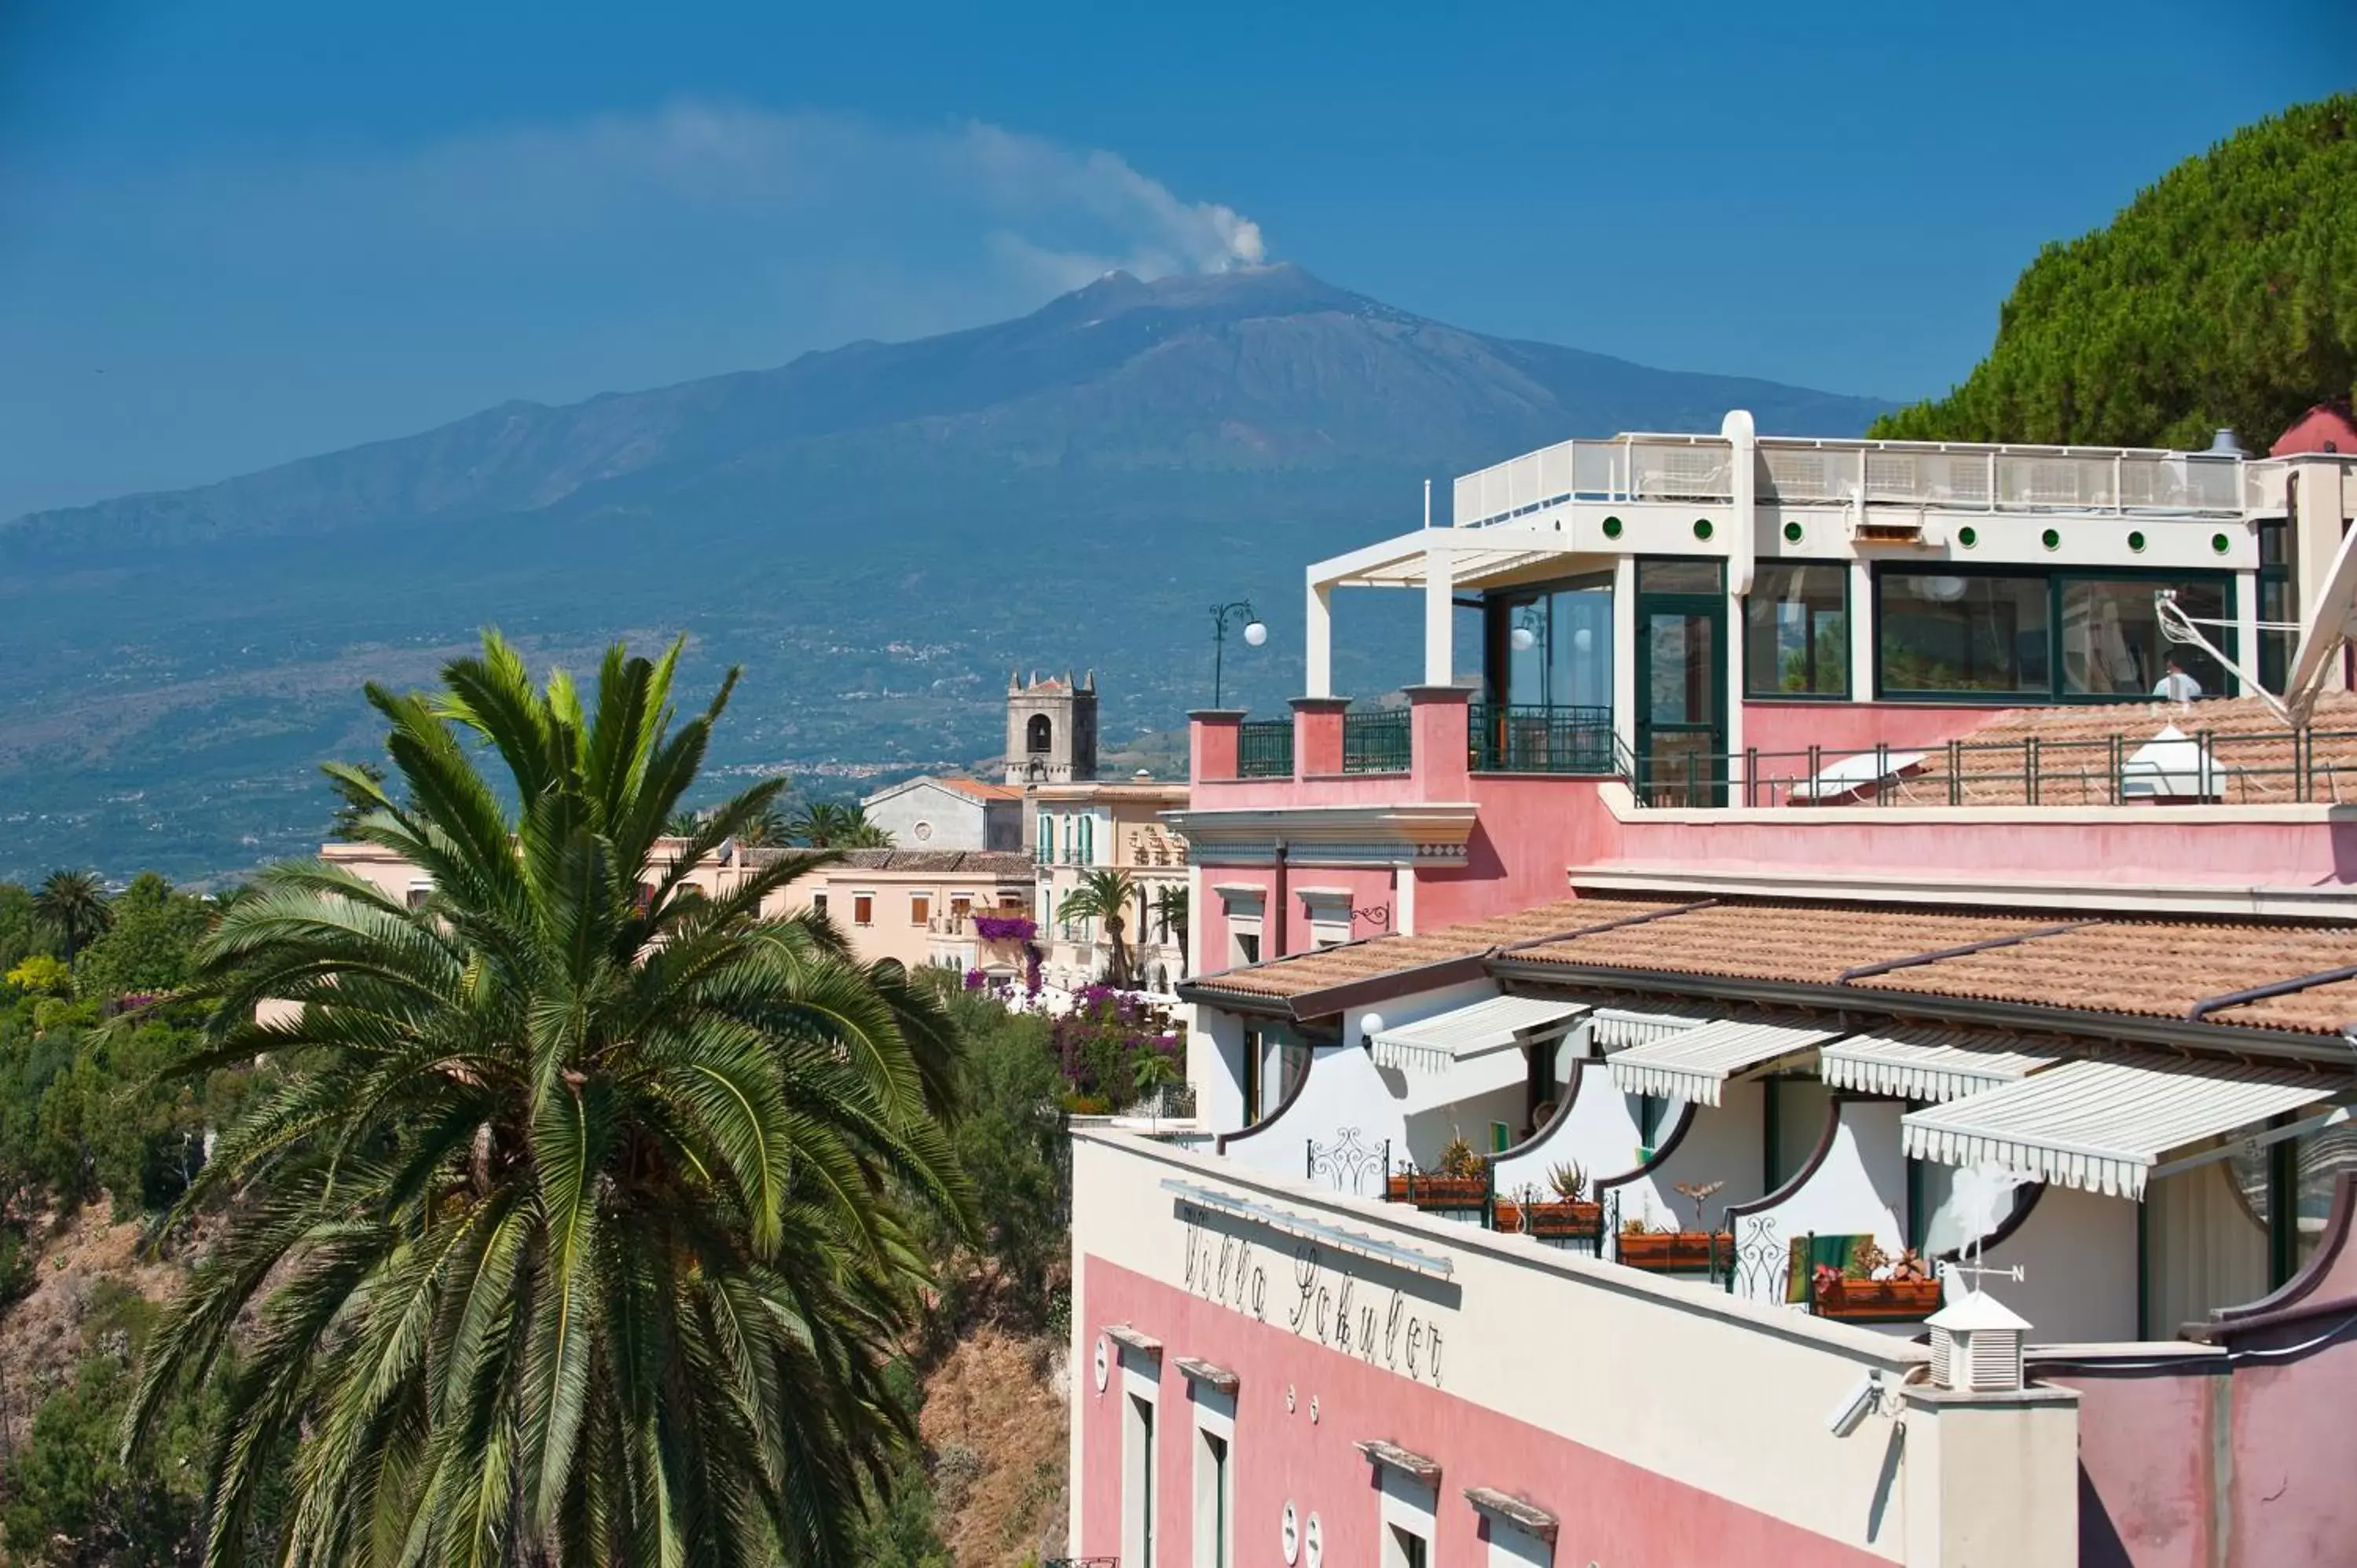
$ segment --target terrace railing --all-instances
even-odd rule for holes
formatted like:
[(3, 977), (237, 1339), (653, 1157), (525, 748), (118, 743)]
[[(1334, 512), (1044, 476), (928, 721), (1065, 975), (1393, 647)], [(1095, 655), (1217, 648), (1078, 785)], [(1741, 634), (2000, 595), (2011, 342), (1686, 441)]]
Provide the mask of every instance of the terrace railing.
[(1238, 725), (1238, 778), (1290, 778), (1294, 770), (1294, 724), (1290, 718), (1275, 720), (1250, 720)]
[[(1758, 446), (1754, 485), (1760, 502), (1889, 505), (1970, 510), (2217, 516), (2240, 515), (2245, 504), (2247, 479), (2266, 466), (2235, 457), (2155, 450), (1766, 439)], [(1633, 435), (1614, 440), (1563, 442), (1456, 479), (1453, 517), (1458, 526), (1481, 526), (1574, 500), (1613, 502), (1649, 500), (1727, 501), (1733, 496), (1732, 446), (1710, 436)]]
[(1342, 723), (1342, 771), (1346, 774), (1407, 772), (1411, 766), (1411, 712), (1404, 707), (1345, 713)]
[(1469, 706), (1470, 767), (1476, 772), (1512, 772), (1609, 776), (1617, 773), (1611, 711), (1609, 707), (1474, 703)]
[(2198, 715), (2179, 725), (2183, 739), (2166, 742), (2134, 733), (2055, 739), (2033, 734), (1904, 748), (1889, 746), (1682, 754), (1652, 766), (1620, 750), (1614, 771), (1629, 783), (1640, 807), (1734, 805), (1748, 807), (1875, 806), (1897, 808), (2002, 806), (2115, 806), (2158, 802), (2259, 805), (2357, 803), (2357, 730), (2316, 728), (2222, 732), (2198, 727)]

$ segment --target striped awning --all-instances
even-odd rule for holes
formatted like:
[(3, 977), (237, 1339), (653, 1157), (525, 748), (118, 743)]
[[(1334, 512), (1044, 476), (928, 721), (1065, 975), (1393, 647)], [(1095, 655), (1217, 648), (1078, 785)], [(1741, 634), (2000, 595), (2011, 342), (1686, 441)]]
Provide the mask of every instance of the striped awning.
[(1723, 1018), (1622, 1051), (1608, 1059), (1611, 1078), (1621, 1091), (1719, 1105), (1723, 1085), (1729, 1079), (1781, 1060), (1808, 1055), (1840, 1036), (1840, 1030)]
[(1378, 1030), (1373, 1036), (1372, 1056), (1377, 1066), (1444, 1073), (1453, 1063), (1518, 1044), (1523, 1037), (1542, 1037), (1551, 1031), (1558, 1033), (1588, 1009), (1587, 1004), (1555, 998), (1501, 995), (1460, 1006), (1406, 1025)]
[(1725, 1015), (1701, 1010), (1639, 1010), (1604, 1006), (1594, 1012), (1590, 1043), (1595, 1051), (1608, 1053), (1642, 1045), (1689, 1030)]
[(2171, 1155), (2227, 1134), (2258, 1129), (2267, 1119), (2350, 1094), (2352, 1078), (2298, 1069), (2120, 1055), (2069, 1061), (2018, 1081), (1909, 1114), (1902, 1121), (1906, 1154), (1958, 1166), (1994, 1162), (2045, 1181), (2112, 1196), (2143, 1198), (2150, 1172)]
[(1823, 1047), (1820, 1076), (1830, 1087), (1934, 1101), (1954, 1100), (2022, 1079), (2061, 1060), (2059, 1048), (2032, 1046), (1986, 1032), (1917, 1026), (1859, 1034)]

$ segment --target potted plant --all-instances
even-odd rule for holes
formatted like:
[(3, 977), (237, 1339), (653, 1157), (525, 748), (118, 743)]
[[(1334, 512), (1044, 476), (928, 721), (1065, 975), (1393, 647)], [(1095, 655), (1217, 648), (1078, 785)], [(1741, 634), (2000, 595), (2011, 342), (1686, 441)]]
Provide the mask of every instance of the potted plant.
[(1551, 1167), (1547, 1177), (1554, 1197), (1549, 1200), (1526, 1203), (1522, 1215), (1523, 1230), (1533, 1236), (1549, 1240), (1601, 1241), (1602, 1205), (1589, 1200), (1587, 1174), (1576, 1163), (1561, 1163)]
[(1913, 1321), (1938, 1310), (1942, 1294), (1940, 1282), (1916, 1251), (1909, 1248), (1894, 1262), (1869, 1238), (1863, 1238), (1851, 1250), (1846, 1265), (1838, 1269), (1829, 1263), (1818, 1263), (1812, 1274), (1812, 1306), (1817, 1316), (1853, 1321)]
[(1420, 1208), (1457, 1209), (1478, 1208), (1487, 1205), (1491, 1196), (1488, 1162), (1461, 1136), (1455, 1136), (1444, 1147), (1431, 1173), (1412, 1172), (1402, 1177), (1394, 1177), (1386, 1195), (1395, 1200), (1409, 1201)]
[(1704, 1216), (1707, 1199), (1725, 1186), (1723, 1180), (1707, 1183), (1678, 1183), (1674, 1189), (1695, 1206), (1697, 1224), (1693, 1230), (1679, 1230), (1671, 1226), (1652, 1227), (1642, 1216), (1623, 1224), (1618, 1248), (1619, 1261), (1630, 1266), (1663, 1273), (1709, 1272), (1731, 1267), (1733, 1252), (1731, 1233), (1708, 1230)]

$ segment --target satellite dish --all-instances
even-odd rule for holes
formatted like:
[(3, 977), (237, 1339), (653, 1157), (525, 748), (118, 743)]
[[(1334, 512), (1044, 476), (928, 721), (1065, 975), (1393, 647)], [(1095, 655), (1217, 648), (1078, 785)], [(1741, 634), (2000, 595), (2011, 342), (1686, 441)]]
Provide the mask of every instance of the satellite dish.
[(2298, 723), (2305, 724), (2331, 660), (2350, 638), (2357, 633), (2357, 529), (2345, 535), (2309, 612), (2302, 618), (2301, 629), (2286, 682), (2285, 695)]

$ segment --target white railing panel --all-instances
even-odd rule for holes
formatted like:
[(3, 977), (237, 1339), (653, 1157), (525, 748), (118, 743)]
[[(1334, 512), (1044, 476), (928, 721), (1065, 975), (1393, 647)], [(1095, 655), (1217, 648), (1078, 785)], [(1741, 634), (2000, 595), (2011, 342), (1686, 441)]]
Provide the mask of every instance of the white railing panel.
[(1731, 449), (1724, 445), (1662, 444), (1633, 442), (1628, 444), (1633, 496), (1641, 499), (1725, 500), (1732, 498)]
[(1469, 526), (1479, 521), (1484, 514), (1481, 510), (1482, 473), (1477, 473), (1457, 477), (1452, 489), (1451, 522), (1458, 527)]
[(1565, 442), (1544, 449), (1538, 454), (1540, 472), (1539, 484), (1541, 500), (1546, 500), (1571, 493), (1574, 443)]
[(1572, 489), (1580, 496), (1613, 499), (1625, 499), (1625, 477), (1622, 467), (1623, 446), (1618, 443), (1574, 443), (1572, 457)]

